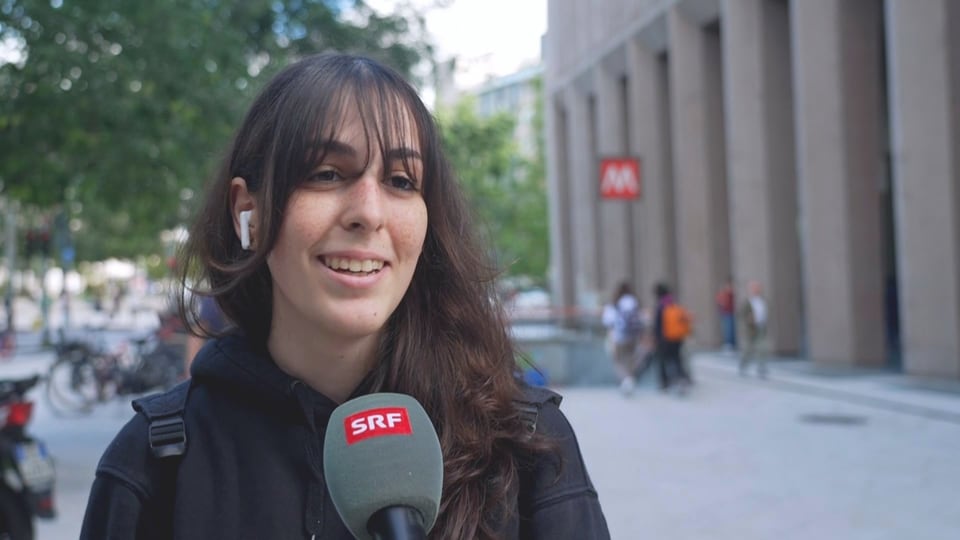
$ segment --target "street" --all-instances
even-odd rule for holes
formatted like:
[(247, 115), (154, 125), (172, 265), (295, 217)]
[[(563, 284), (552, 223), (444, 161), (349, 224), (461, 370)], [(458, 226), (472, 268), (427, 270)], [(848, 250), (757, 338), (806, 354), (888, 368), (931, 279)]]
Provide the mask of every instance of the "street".
[[(686, 397), (656, 391), (650, 374), (627, 400), (614, 387), (557, 389), (565, 396), (562, 409), (573, 424), (614, 539), (811, 539), (877, 540), (898, 538), (953, 539), (960, 528), (960, 471), (955, 458), (960, 445), (960, 394), (894, 384), (870, 377), (822, 378), (773, 364), (770, 381), (737, 377), (731, 360), (717, 355), (695, 358), (693, 365), (697, 384)], [(38, 539), (77, 538), (96, 463), (107, 442), (133, 413), (127, 402), (105, 403), (88, 416), (67, 419), (53, 415), (45, 401), (42, 385), (31, 392), (37, 402), (31, 432), (47, 442), (57, 461), (57, 519), (38, 523)], [(0, 377), (43, 371), (52, 354), (35, 353), (0, 364)]]

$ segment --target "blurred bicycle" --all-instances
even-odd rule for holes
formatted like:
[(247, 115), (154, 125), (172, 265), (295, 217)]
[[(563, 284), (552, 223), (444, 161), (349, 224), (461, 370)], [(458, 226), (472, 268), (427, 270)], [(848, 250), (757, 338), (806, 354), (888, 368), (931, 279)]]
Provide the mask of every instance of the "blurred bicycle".
[(62, 339), (56, 346), (56, 359), (50, 368), (47, 379), (47, 398), (53, 410), (60, 415), (86, 414), (92, 411), (95, 405), (121, 396), (134, 395), (170, 388), (182, 379), (184, 354), (182, 325), (175, 313), (162, 316), (159, 328), (145, 336), (123, 341), (112, 347), (106, 345), (103, 339), (80, 338)]

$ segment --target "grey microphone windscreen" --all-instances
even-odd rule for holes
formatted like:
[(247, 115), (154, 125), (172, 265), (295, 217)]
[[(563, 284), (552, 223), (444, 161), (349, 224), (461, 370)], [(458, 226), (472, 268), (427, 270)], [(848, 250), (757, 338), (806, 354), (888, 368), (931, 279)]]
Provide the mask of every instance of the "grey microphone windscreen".
[(341, 518), (357, 539), (372, 539), (367, 527), (368, 519), (380, 509), (392, 506), (408, 506), (420, 512), (424, 521), (424, 531), (429, 532), (436, 520), (440, 502), (443, 479), (443, 458), (437, 435), (433, 425), (420, 403), (410, 396), (396, 393), (377, 393), (359, 397), (341, 404), (332, 414), (326, 431), (323, 458), (324, 473), (330, 495)]

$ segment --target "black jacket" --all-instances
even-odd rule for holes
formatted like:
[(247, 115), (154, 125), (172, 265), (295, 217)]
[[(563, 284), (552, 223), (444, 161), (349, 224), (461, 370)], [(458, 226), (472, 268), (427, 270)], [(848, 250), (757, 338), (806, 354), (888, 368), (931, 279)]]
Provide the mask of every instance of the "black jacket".
[[(154, 459), (147, 445), (147, 419), (139, 413), (126, 425), (108, 447), (99, 463), (84, 520), (80, 539), (307, 539), (353, 539), (334, 508), (323, 481), (322, 448), (327, 421), (337, 404), (280, 370), (270, 359), (252, 353), (242, 336), (229, 336), (207, 343), (192, 365), (193, 382), (186, 411), (187, 452), (180, 458)], [(503, 539), (606, 539), (610, 537), (595, 491), (585, 469), (573, 431), (559, 408), (559, 395), (541, 406), (536, 430), (559, 440), (563, 465), (558, 479), (553, 458), (541, 458), (522, 476), (520, 492), (516, 498), (519, 514), (503, 522)]]

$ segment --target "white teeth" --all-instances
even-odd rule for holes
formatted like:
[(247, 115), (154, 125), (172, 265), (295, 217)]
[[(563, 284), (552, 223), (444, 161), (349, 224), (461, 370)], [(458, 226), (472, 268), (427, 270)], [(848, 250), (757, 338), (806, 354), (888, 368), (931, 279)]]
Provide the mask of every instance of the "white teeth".
[(385, 262), (378, 260), (367, 259), (363, 260), (334, 257), (324, 257), (324, 264), (334, 270), (346, 270), (357, 273), (363, 272), (367, 273), (381, 270)]

